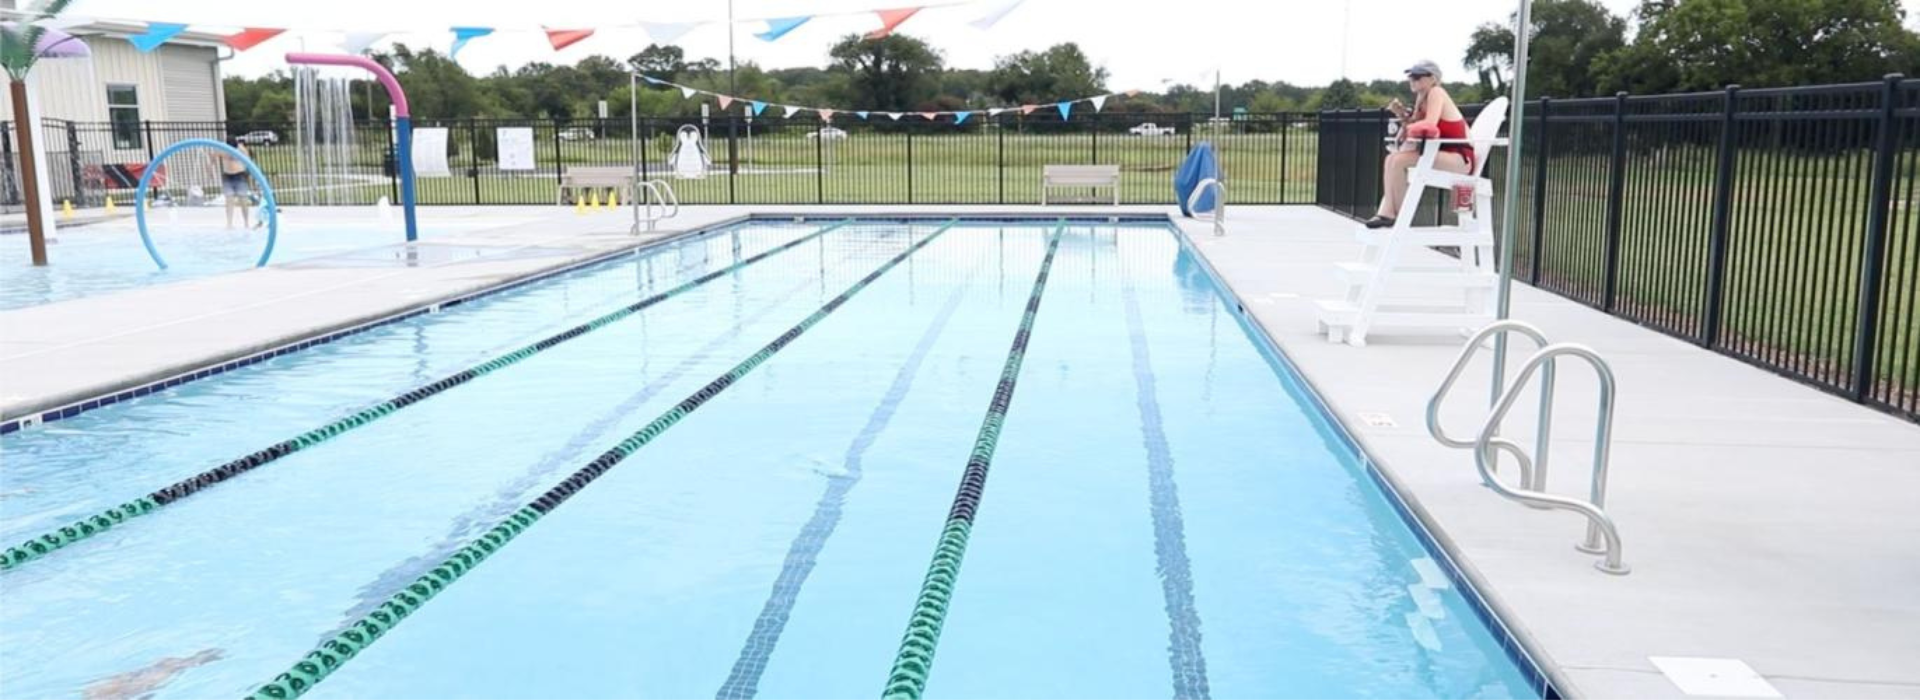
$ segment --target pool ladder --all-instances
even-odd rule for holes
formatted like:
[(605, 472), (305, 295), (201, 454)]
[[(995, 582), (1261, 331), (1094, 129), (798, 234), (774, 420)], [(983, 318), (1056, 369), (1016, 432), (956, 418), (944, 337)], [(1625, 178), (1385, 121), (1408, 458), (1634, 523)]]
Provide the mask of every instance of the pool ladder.
[(637, 196), (633, 197), (633, 224), (629, 232), (636, 235), (644, 231), (654, 231), (659, 221), (677, 216), (681, 206), (670, 183), (660, 179), (636, 182)]
[[(1631, 569), (1622, 562), (1621, 543), (1617, 530), (1605, 509), (1616, 380), (1609, 364), (1589, 347), (1572, 343), (1550, 344), (1541, 330), (1525, 322), (1506, 320), (1487, 325), (1470, 338), (1428, 404), (1426, 418), (1428, 432), (1443, 445), (1472, 450), (1482, 483), (1502, 496), (1533, 508), (1571, 510), (1589, 520), (1585, 540), (1575, 547), (1582, 552), (1605, 555), (1594, 567), (1607, 574), (1624, 575)], [(1589, 495), (1586, 500), (1550, 494), (1545, 491), (1558, 359), (1565, 357), (1581, 359), (1597, 373), (1599, 393), (1594, 455)], [(1496, 386), (1494, 406), (1472, 441), (1451, 437), (1440, 424), (1440, 408), (1450, 391), (1487, 339), (1516, 332), (1531, 339), (1539, 349), (1528, 359), (1509, 386)], [(1535, 373), (1540, 375), (1538, 429), (1532, 456), (1520, 444), (1498, 436), (1500, 426)], [(1519, 473), (1519, 487), (1507, 485), (1495, 476), (1498, 451), (1504, 451), (1516, 460)]]
[[(1205, 217), (1211, 221), (1214, 235), (1223, 237), (1226, 233), (1225, 227), (1227, 199), (1227, 190), (1224, 182), (1216, 177), (1202, 180), (1189, 196), (1186, 210), (1190, 212), (1196, 211), (1201, 197), (1210, 190), (1215, 193), (1215, 208)], [(1202, 216), (1195, 214), (1196, 219)]]

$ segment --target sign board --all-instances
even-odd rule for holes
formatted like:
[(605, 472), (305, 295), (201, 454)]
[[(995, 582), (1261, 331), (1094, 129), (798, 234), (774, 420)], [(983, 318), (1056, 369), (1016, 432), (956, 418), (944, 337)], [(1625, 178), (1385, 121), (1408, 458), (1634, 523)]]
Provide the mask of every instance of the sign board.
[(503, 171), (527, 171), (536, 169), (533, 128), (529, 127), (499, 127), (496, 138), (499, 169)]
[(450, 175), (447, 159), (448, 128), (420, 128), (413, 131), (412, 157), (416, 176), (425, 177), (446, 177)]

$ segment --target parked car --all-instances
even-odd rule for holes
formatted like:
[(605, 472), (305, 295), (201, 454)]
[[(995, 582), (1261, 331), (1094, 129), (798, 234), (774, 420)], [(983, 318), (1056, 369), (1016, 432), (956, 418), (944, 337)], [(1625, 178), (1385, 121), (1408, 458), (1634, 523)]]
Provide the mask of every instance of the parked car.
[(279, 139), (276, 133), (270, 130), (255, 130), (234, 138), (239, 142), (251, 145), (277, 145)]
[(828, 140), (844, 140), (848, 138), (848, 132), (839, 128), (828, 126), (821, 129), (817, 132), (810, 132), (806, 135), (808, 139), (824, 138)]
[(1139, 136), (1172, 136), (1177, 134), (1176, 127), (1171, 126), (1165, 127), (1160, 127), (1153, 123), (1143, 123), (1129, 129), (1129, 133)]
[(565, 141), (592, 140), (596, 137), (592, 129), (581, 127), (563, 129), (558, 135), (559, 139)]

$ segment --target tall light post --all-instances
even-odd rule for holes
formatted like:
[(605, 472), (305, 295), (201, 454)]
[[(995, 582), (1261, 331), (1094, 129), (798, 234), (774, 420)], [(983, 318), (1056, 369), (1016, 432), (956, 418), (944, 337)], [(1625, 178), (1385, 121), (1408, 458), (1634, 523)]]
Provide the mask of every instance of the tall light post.
[[(1518, 193), (1521, 183), (1520, 173), (1523, 167), (1521, 154), (1525, 120), (1526, 81), (1531, 33), (1530, 12), (1531, 0), (1519, 0), (1516, 14), (1514, 68), (1510, 100), (1513, 117), (1510, 121), (1505, 190), (1507, 194), (1502, 213), (1502, 234), (1497, 295), (1496, 320), (1507, 320), (1511, 314), (1512, 278), (1520, 208)], [(1492, 401), (1499, 401), (1504, 382), (1507, 350), (1507, 333), (1495, 335), (1494, 362), (1491, 390)]]

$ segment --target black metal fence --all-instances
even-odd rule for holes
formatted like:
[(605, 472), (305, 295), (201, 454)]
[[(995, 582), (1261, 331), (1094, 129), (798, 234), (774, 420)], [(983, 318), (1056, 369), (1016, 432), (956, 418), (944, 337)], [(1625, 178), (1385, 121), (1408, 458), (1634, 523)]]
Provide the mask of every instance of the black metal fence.
[[(1920, 420), (1920, 81), (1892, 77), (1872, 83), (1666, 95), (1536, 101), (1526, 104), (1515, 275), (1536, 286), (1889, 412)], [(1370, 216), (1378, 203), (1386, 119), (1380, 111), (1335, 111), (1321, 114), (1316, 203), (1349, 216)], [(1490, 163), (1489, 172), (1504, 189), (1502, 153)], [(1426, 207), (1422, 217), (1440, 217), (1439, 207)]]
[[(644, 177), (674, 177), (669, 159), (683, 125), (697, 129), (710, 164), (703, 178), (674, 180), (679, 198), (691, 204), (1038, 204), (1041, 168), (1048, 164), (1113, 164), (1122, 167), (1121, 201), (1138, 204), (1173, 203), (1172, 175), (1194, 144), (1211, 140), (1217, 148), (1237, 203), (1306, 204), (1314, 202), (1318, 114), (1253, 114), (1222, 120), (1187, 114), (1095, 114), (1063, 120), (1049, 111), (1026, 115), (1012, 111), (990, 118), (979, 112), (960, 124), (913, 115), (838, 115), (827, 125), (812, 117), (642, 119), (637, 140), (631, 120), (415, 120), (415, 130), (447, 129), (448, 174), (418, 178), (417, 194), (423, 204), (554, 204), (564, 168), (588, 166), (638, 167)], [(142, 122), (137, 135), (108, 123), (48, 122), (49, 158), (56, 166), (54, 198), (87, 207), (131, 192), (113, 176), (151, 161), (156, 152), (181, 139), (251, 135), (248, 149), (272, 182), (280, 201), (292, 204), (365, 204), (398, 195), (392, 160), (393, 134), (387, 121), (355, 123), (349, 144), (339, 145), (330, 134), (303, 147), (293, 124)], [(210, 158), (198, 153), (167, 163), (167, 191), (174, 197), (218, 190)], [(502, 129), (530, 129), (534, 146), (531, 169), (503, 170), (498, 155)]]

